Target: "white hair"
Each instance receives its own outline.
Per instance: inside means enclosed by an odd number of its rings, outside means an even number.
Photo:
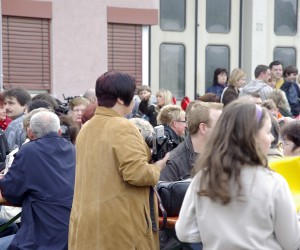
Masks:
[[[52,112],[48,111],[42,111],[33,115],[30,120],[30,128],[33,134],[35,135],[36,139],[42,137],[51,132],[58,132],[60,128],[60,122],[58,116]]]

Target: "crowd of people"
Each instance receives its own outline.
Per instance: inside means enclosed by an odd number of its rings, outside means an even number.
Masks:
[[[268,163],[289,156],[300,156],[300,97],[298,71],[293,65],[283,69],[281,62],[275,61],[268,66],[259,64],[254,71],[255,79],[246,84],[246,71],[236,68],[229,74],[226,69],[216,68],[213,78],[213,85],[207,89],[206,93],[195,100],[185,97],[179,105],[170,90],[160,89],[153,99],[151,87],[144,85],[136,88],[135,78],[126,73],[111,71],[105,73],[96,80],[95,89],[88,89],[83,96],[72,97],[66,110],[59,101],[49,94],[38,94],[33,97],[23,88],[12,88],[0,93],[0,205],[0,225],[21,214],[16,220],[0,233],[0,249],[169,249],[180,248],[181,242],[190,243],[189,249],[300,249],[300,227],[294,202],[286,180],[270,169]],[[153,190],[159,181],[178,181],[192,178],[191,184],[186,194],[176,225],[171,235],[153,229],[158,223],[158,206]],[[162,128],[164,141],[169,144],[165,153],[157,158],[153,157],[157,148],[158,128]]]

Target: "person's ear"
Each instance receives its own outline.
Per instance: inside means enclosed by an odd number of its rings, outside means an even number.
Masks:
[[[117,102],[122,105],[124,105],[124,101],[122,99],[118,98],[117,97]]]
[[[172,127],[177,128],[178,124],[178,122],[177,121],[173,121],[170,125],[172,125],[169,127]]]
[[[199,125],[199,129],[202,135],[203,133],[204,135],[207,134],[207,128],[205,123],[200,123]]]
[[[62,131],[61,127],[58,131],[58,135],[61,136],[62,135]]]
[[[35,136],[30,127],[27,128],[27,133],[29,140],[34,140],[35,138]]]

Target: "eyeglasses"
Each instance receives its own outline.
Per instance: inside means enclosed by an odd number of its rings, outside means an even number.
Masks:
[[[178,121],[177,119],[177,123],[178,122],[186,123],[186,120],[182,121]]]

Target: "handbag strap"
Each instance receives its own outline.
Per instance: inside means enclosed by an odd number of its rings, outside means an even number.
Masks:
[[[2,232],[7,228],[15,221],[21,216],[21,212],[20,212],[8,221],[0,225],[0,233]]]
[[[160,197],[155,187],[152,186],[150,189],[150,198],[149,196],[150,202],[150,213],[152,225],[152,230],[156,232],[157,231],[163,230],[165,228],[167,221],[167,214],[162,204],[161,198]],[[163,220],[162,225],[160,228],[156,225],[154,209],[155,209],[154,202],[154,193],[157,198],[158,201],[158,205],[162,215],[163,215]]]

